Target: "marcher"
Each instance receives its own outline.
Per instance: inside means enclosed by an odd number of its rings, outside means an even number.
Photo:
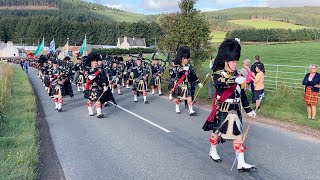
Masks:
[[[244,152],[246,151],[246,147],[243,143],[243,135],[242,108],[251,117],[255,117],[256,115],[255,111],[250,108],[244,89],[246,83],[244,78],[238,75],[236,68],[237,62],[240,58],[241,46],[236,40],[226,40],[220,45],[217,56],[212,67],[213,74],[212,77],[216,90],[212,105],[212,110],[203,127],[203,131],[214,131],[210,136],[210,142],[211,146],[209,155],[214,162],[222,162],[217,152],[217,145],[226,141],[233,141],[233,147],[236,153],[238,163],[237,168],[239,172],[254,171],[257,169],[252,165],[246,163],[244,159]]]

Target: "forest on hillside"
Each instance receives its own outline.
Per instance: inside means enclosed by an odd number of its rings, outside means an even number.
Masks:
[[[82,1],[80,0],[0,0],[0,6],[8,6],[6,7],[15,6],[51,6],[56,7],[60,9],[77,9],[96,10],[104,10],[123,11],[118,9],[112,8],[94,3]]]
[[[84,22],[68,20],[62,17],[46,16],[31,16],[27,17],[9,16],[0,16],[0,24],[6,25],[0,27],[0,38],[5,41],[12,41],[16,43],[21,43],[31,45],[35,43],[44,36],[49,41],[45,41],[48,46],[50,40],[54,37],[57,44],[64,45],[68,36],[70,44],[75,45],[79,45],[81,44],[85,34],[87,34],[87,41],[89,44],[93,44],[116,45],[117,38],[125,36],[140,38],[146,38],[147,45],[152,45],[155,43],[155,39],[159,39],[162,34],[162,30],[156,22],[148,23],[142,21],[134,23],[97,20],[99,21],[82,21]]]

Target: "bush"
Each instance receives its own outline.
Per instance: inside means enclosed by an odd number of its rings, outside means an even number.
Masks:
[[[319,39],[320,31],[319,29],[301,29],[297,30],[285,29],[242,29],[240,30],[235,30],[227,33],[226,38],[240,38],[242,42],[243,41],[265,42],[267,41],[271,42],[288,41],[306,41],[315,40]]]
[[[124,49],[116,48],[112,48],[110,49],[94,49],[91,51],[99,53],[103,55],[112,54],[116,55],[123,54],[139,54],[140,52],[145,53],[153,53],[157,50],[153,48],[136,48]]]

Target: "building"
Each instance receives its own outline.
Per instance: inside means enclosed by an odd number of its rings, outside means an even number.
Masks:
[[[117,47],[122,49],[137,48],[147,48],[146,45],[146,43],[145,38],[129,38],[125,37],[121,38],[120,37],[118,38]]]
[[[12,41],[10,41],[6,43],[2,42],[0,42],[0,57],[4,57],[8,58],[19,57],[19,52],[18,48],[17,48],[14,46]]]
[[[39,46],[35,46],[19,45],[15,45],[15,46],[19,51],[19,55],[20,57],[24,57],[26,53],[26,55],[27,55],[34,52],[37,48]],[[45,55],[49,53],[49,47],[47,47],[45,46],[41,54],[44,54]]]

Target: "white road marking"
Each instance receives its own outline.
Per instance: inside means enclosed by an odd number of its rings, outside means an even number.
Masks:
[[[166,132],[166,133],[170,133],[171,131],[155,123],[154,123],[151,121],[143,117],[128,110],[118,105],[117,106],[117,107],[136,117],[156,127]],[[114,104],[110,102],[110,103],[114,105]]]

